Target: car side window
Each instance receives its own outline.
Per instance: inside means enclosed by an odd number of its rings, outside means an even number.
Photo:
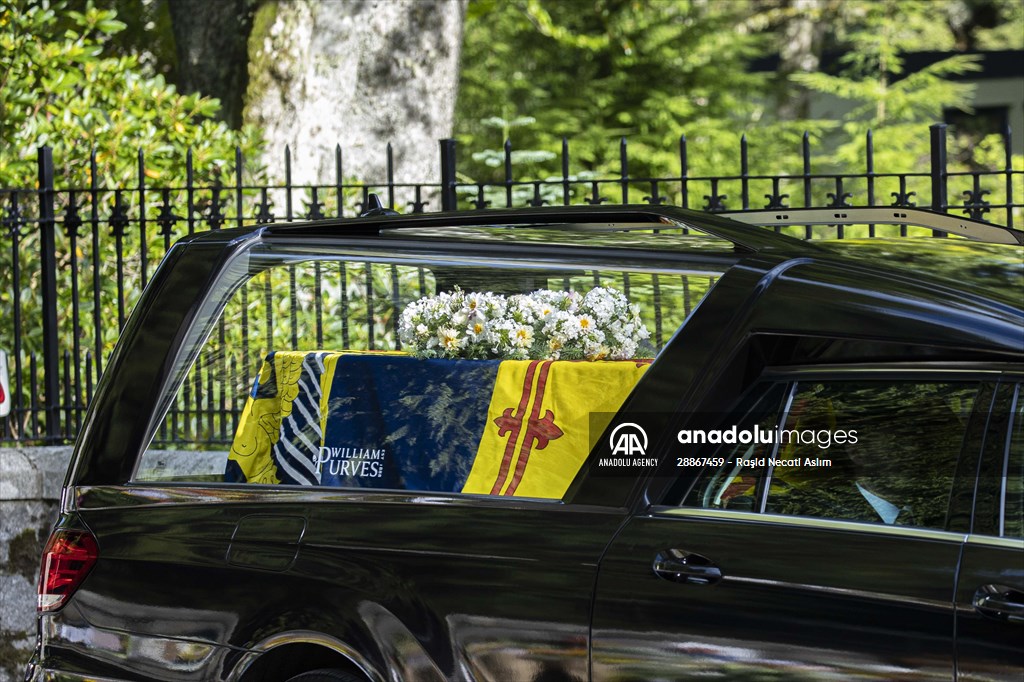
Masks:
[[[374,254],[363,260],[350,255],[294,253],[271,247],[254,250],[216,300],[211,296],[206,332],[198,336],[179,362],[180,383],[164,393],[166,411],[132,478],[138,482],[276,485],[561,499],[589,454],[592,428],[599,434],[649,368],[654,357],[717,280],[718,274],[632,272],[571,266],[524,268],[489,261],[455,264],[411,257],[388,262]],[[605,424],[593,425],[592,415],[606,415]]]
[[[783,414],[784,402],[791,386],[786,383],[771,384],[766,390],[755,388],[754,394],[762,396],[746,402],[746,406],[737,410],[735,417],[722,422],[723,431],[730,431],[734,423],[738,431],[750,434],[749,442],[728,443],[706,452],[684,446],[680,453],[684,462],[693,455],[717,464],[707,468],[686,496],[683,506],[740,511],[759,511],[767,470],[763,463],[774,454],[774,442],[770,438]],[[696,431],[687,431],[694,434],[693,440],[707,440],[698,436]]]
[[[1006,474],[1004,478],[1003,527],[1003,537],[1024,538],[1024,384],[1017,387],[1017,397],[1010,442]]]
[[[879,380],[859,381],[829,380],[796,383],[784,415],[773,426],[773,442],[764,458],[743,458],[745,466],[736,473],[746,479],[758,481],[761,496],[750,506],[752,510],[775,514],[940,529],[945,527],[950,492],[968,420],[978,388],[975,383]],[[699,491],[737,466],[739,461],[731,451],[722,466],[705,472],[686,503],[691,506],[731,509],[733,504],[709,505]]]
[[[780,435],[777,461],[772,470],[765,512],[928,528],[944,528],[952,484],[968,420],[978,388],[976,384],[888,381],[800,383]]]

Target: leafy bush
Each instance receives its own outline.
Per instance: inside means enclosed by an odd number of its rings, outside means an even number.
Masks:
[[[70,387],[81,397],[98,375],[103,357],[112,349],[125,317],[169,242],[183,234],[185,221],[187,157],[191,149],[194,185],[210,187],[235,172],[236,144],[246,158],[256,158],[257,130],[234,131],[213,118],[220,104],[214,99],[179,93],[137,55],[103,56],[104,43],[125,27],[113,11],[75,2],[73,12],[66,3],[35,0],[0,0],[0,219],[0,320],[11,321],[18,312],[24,322],[20,331],[9,322],[0,326],[0,349],[21,348],[20,358],[13,358],[12,383],[20,381],[22,406],[33,400],[59,402],[48,396],[30,395],[29,354],[41,352],[42,343],[41,251],[37,226],[37,147],[51,146],[55,165],[58,316],[58,339],[60,351],[79,355],[71,361],[83,368],[81,384]],[[158,234],[159,194],[151,186],[169,187],[168,198],[181,220],[171,236]],[[196,191],[193,218],[211,204],[211,191]],[[143,210],[140,199],[140,154],[144,161],[143,180],[148,187]],[[260,168],[247,168],[247,180],[259,180]],[[90,350],[99,356],[87,367],[82,356]],[[135,226],[143,216],[148,220],[145,234]],[[95,175],[91,171],[90,153],[95,150]],[[20,272],[15,280],[15,251]]]
[[[191,147],[198,181],[211,181],[234,165],[234,146],[251,152],[259,140],[256,130],[233,131],[213,118],[219,107],[219,101],[194,94],[183,95],[134,56],[101,57],[103,43],[125,27],[113,10],[100,10],[89,3],[82,12],[68,10],[64,2],[48,4],[28,0],[0,1],[0,103],[0,187],[32,187],[36,181],[36,147],[51,145],[62,184],[89,187],[89,149],[96,148],[99,182],[128,187],[137,179],[137,154],[140,149],[145,156],[147,178],[165,185],[184,185],[185,153]]]

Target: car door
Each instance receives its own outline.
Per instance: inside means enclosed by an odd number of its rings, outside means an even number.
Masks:
[[[592,632],[592,668],[594,680],[677,679],[706,675],[738,679],[950,679],[953,675],[953,588],[964,534],[955,529],[965,515],[957,466],[964,452],[973,465],[977,457],[968,425],[981,419],[992,394],[978,382],[917,375],[811,374],[759,386],[741,409],[718,422],[721,446],[692,446],[699,433],[693,428],[680,430],[678,451],[663,453],[663,466],[678,467],[678,483],[658,503],[632,517],[606,551],[599,569]],[[763,442],[763,433],[774,431],[773,442]],[[713,444],[712,431],[699,431]]]
[[[982,463],[978,478],[978,494],[973,527],[965,545],[956,593],[957,633],[957,664],[960,680],[1024,680],[1024,391],[1019,383],[1007,382],[1000,385],[992,415],[987,427]]]

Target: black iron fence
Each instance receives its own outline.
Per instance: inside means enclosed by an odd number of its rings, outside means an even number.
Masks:
[[[391,145],[386,148],[385,178],[375,182],[345,179],[341,148],[336,148],[334,178],[321,184],[294,184],[287,149],[283,184],[246,184],[242,154],[237,152],[231,182],[196,183],[191,154],[187,157],[185,186],[156,186],[148,179],[144,156],[139,152],[136,183],[112,188],[98,185],[95,152],[90,159],[92,182],[86,187],[57,187],[51,150],[45,147],[38,150],[38,188],[0,190],[0,350],[7,350],[12,411],[0,420],[0,441],[65,442],[75,437],[117,335],[156,264],[176,238],[202,230],[285,221],[331,219],[359,215],[372,192],[380,195],[391,208],[406,212],[552,204],[666,203],[713,212],[798,207],[919,206],[1010,226],[1020,221],[1023,171],[1012,168],[1010,131],[1004,132],[1004,167],[955,172],[948,163],[946,125],[930,126],[930,164],[919,172],[876,172],[871,136],[866,139],[866,168],[847,172],[812,170],[829,162],[813,158],[809,135],[805,135],[800,153],[803,166],[783,175],[750,174],[746,138],[739,143],[739,174],[691,175],[686,137],[679,137],[679,173],[671,177],[630,176],[628,140],[620,140],[618,172],[600,176],[573,172],[569,141],[562,141],[559,174],[536,179],[517,175],[510,143],[505,143],[503,179],[481,182],[463,180],[457,171],[456,140],[440,140],[439,182],[396,183]]]

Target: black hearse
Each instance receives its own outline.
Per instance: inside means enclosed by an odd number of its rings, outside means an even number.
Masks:
[[[187,238],[171,249],[122,333],[78,441],[64,490],[60,517],[45,548],[39,587],[39,637],[28,680],[384,680],[969,679],[1021,680],[1024,669],[1024,262],[1020,232],[922,211],[895,209],[798,210],[722,217],[657,205],[388,216],[212,232]],[[958,237],[806,241],[785,235],[789,225],[923,225]]]

